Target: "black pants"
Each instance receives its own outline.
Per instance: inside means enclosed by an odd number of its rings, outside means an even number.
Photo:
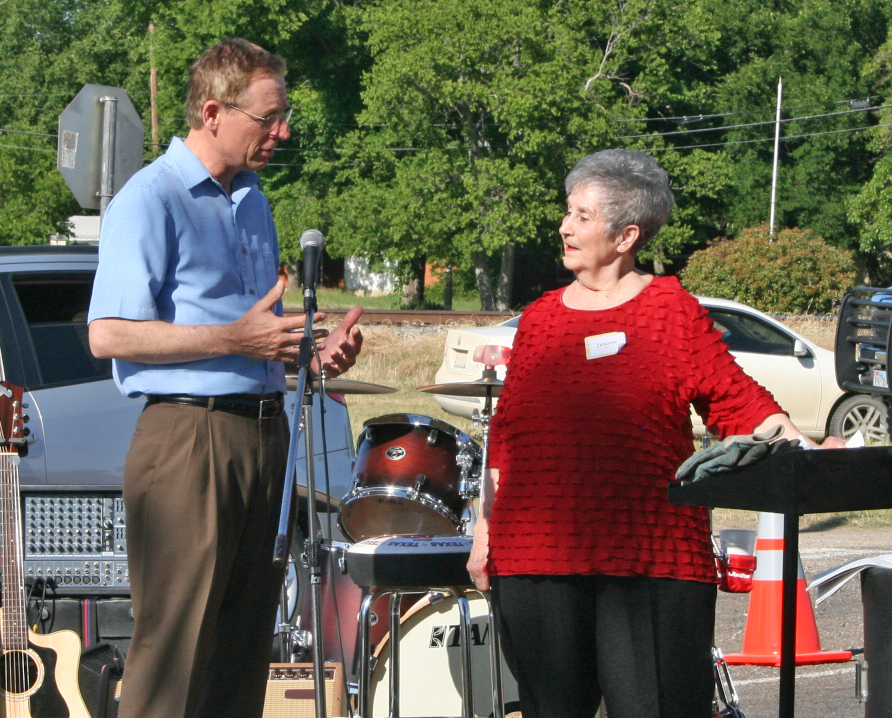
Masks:
[[[522,576],[494,577],[492,594],[500,615],[500,630],[507,663],[517,679],[523,718],[593,718],[603,696],[609,718],[709,718],[714,687],[711,652],[715,615],[716,585],[672,579],[599,576]]]

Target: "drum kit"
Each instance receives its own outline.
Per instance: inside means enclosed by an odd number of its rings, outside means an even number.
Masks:
[[[368,419],[358,439],[352,489],[339,503],[338,526],[349,542],[331,540],[320,542],[322,614],[320,636],[314,637],[301,628],[301,618],[309,615],[309,600],[293,571],[294,596],[283,590],[283,605],[289,618],[279,624],[284,661],[304,661],[311,650],[325,650],[324,660],[340,663],[355,693],[361,660],[358,612],[367,593],[347,576],[347,551],[353,543],[392,534],[469,535],[474,521],[473,499],[480,497],[481,481],[488,466],[489,431],[494,399],[500,396],[503,383],[497,376],[493,364],[508,362],[504,347],[480,347],[474,357],[486,367],[478,380],[417,387],[420,392],[485,399],[483,410],[473,417],[482,427],[482,443],[441,419],[401,412]],[[414,716],[460,715],[462,704],[458,632],[460,620],[456,598],[435,592],[420,596],[403,595],[400,606],[400,654],[401,713]],[[472,628],[471,655],[475,716],[492,716],[489,642],[495,639],[483,598],[470,594]],[[387,619],[373,622],[370,635],[372,647],[369,715],[360,718],[389,717],[388,686],[391,665]],[[717,696],[712,715],[742,717],[734,686],[718,658],[714,663]],[[395,388],[361,381],[329,379],[323,383],[326,393],[365,395],[393,393]],[[517,683],[502,659],[504,714],[509,718],[520,717]],[[594,718],[604,716],[603,703]]]
[[[366,420],[358,440],[352,487],[339,504],[337,526],[350,543],[393,534],[426,535],[467,535],[472,531],[474,516],[473,500],[479,496],[481,478],[488,462],[489,425],[493,411],[493,399],[500,395],[502,384],[492,365],[488,365],[478,381],[449,383],[418,387],[419,392],[485,399],[483,411],[474,417],[482,426],[482,445],[457,428],[439,419],[412,413],[394,413]],[[461,706],[461,684],[454,642],[460,615],[454,598],[432,593],[425,596],[403,596],[400,646],[404,665],[425,678],[412,690],[404,676],[408,715],[442,715],[447,706]],[[301,601],[292,596],[288,612],[299,618],[280,625],[280,631],[291,631],[282,644],[290,646],[288,660],[299,659],[315,641],[322,644],[326,660],[342,662],[350,684],[356,681],[360,663],[357,614],[365,592],[346,575],[347,542],[329,541],[322,543],[322,635],[316,640],[300,629],[300,615],[307,615],[307,596]],[[481,598],[472,603],[473,645],[472,653],[475,693],[489,686],[490,664],[488,646],[493,637]],[[387,715],[388,633],[385,619],[372,626],[372,643],[377,646],[373,657],[372,706],[370,718]],[[330,378],[323,383],[326,393],[369,395],[391,393],[397,389],[373,383]],[[510,707],[517,702],[517,687],[509,671],[503,666],[505,703]],[[491,715],[492,703],[482,691],[475,701],[483,716]],[[376,686],[383,686],[384,698],[375,702]],[[444,635],[442,642],[430,638],[439,631]]]

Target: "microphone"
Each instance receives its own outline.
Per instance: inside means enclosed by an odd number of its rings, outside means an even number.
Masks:
[[[316,229],[309,229],[303,233],[299,241],[303,252],[303,263],[304,311],[315,311],[317,308],[315,292],[318,279],[320,256],[325,243],[324,235]]]

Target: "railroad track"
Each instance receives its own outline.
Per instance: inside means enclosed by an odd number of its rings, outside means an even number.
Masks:
[[[366,325],[404,324],[435,326],[457,323],[484,326],[496,324],[514,316],[519,312],[501,311],[475,311],[417,310],[374,310],[366,309],[359,323]],[[320,312],[324,312],[329,320],[337,320],[346,313],[347,309],[328,309],[320,308]],[[285,314],[290,315],[303,314],[301,310],[286,307]]]

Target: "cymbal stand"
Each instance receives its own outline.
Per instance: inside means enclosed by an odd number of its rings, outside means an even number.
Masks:
[[[461,494],[469,498],[479,497],[481,484],[489,465],[489,428],[492,417],[493,386],[487,386],[482,413],[475,409],[472,415],[473,426],[481,425],[482,429],[482,443],[480,477],[475,481],[467,478],[470,468],[468,464],[469,459],[464,454],[460,454],[456,459],[461,467],[461,480],[459,488]],[[492,381],[496,379],[495,367],[487,365],[482,374],[482,379]]]
[[[482,446],[479,478],[472,482],[466,478],[470,467],[466,467],[466,454],[462,453],[457,457],[461,470],[460,493],[479,498],[489,465],[489,455],[490,423],[492,419],[493,386],[487,385],[484,406],[482,412],[475,410],[472,419],[475,426],[479,423],[482,428]],[[501,668],[495,661],[491,661],[491,680],[493,705],[496,709],[496,716],[504,716],[502,677]],[[489,609],[490,633],[494,642],[500,640],[496,630],[497,616],[495,606],[488,600]],[[486,365],[482,375],[483,381],[492,382],[497,378],[494,366]],[[500,649],[495,655],[501,655]],[[474,527],[467,527],[472,532]]]
[[[273,564],[279,568],[287,565],[292,504],[294,499],[296,447],[300,436],[304,436],[307,487],[308,535],[305,544],[305,556],[310,579],[313,640],[312,649],[314,672],[315,718],[326,718],[324,667],[324,653],[322,644],[321,587],[321,568],[319,544],[322,539],[316,504],[312,419],[312,406],[313,392],[307,381],[314,348],[313,339],[313,323],[315,307],[307,310],[303,336],[300,343],[296,396],[301,402],[300,412],[295,408],[288,454],[279,525],[274,547]],[[320,378],[320,390],[324,393],[324,371]]]

